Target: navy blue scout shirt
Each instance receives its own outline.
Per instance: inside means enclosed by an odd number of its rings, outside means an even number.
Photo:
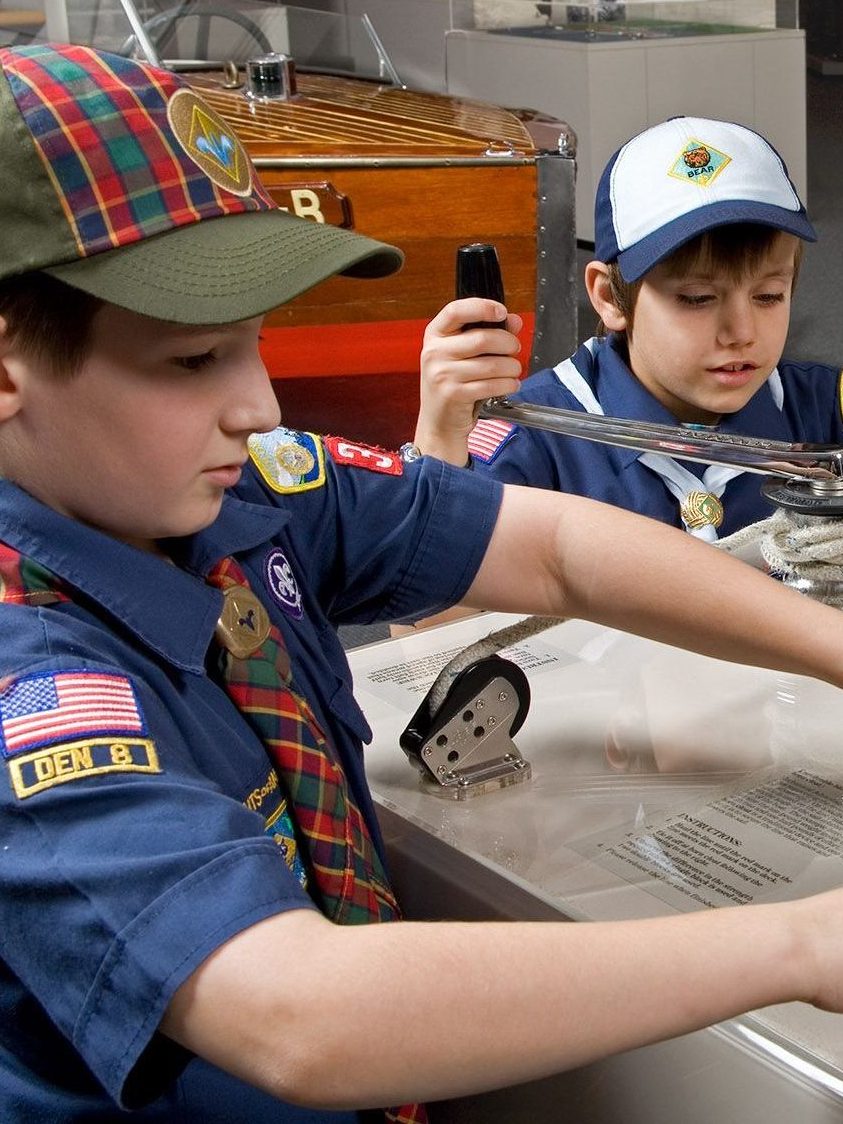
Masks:
[[[584,495],[682,527],[678,501],[655,472],[639,462],[640,452],[518,426],[494,423],[500,435],[479,457],[473,436],[471,444],[476,469],[503,481]],[[777,401],[775,376],[759,389],[742,410],[722,418],[718,431],[792,442],[843,444],[839,370],[826,365],[780,362],[781,410]],[[608,416],[674,425],[679,422],[634,376],[625,362],[623,340],[614,335],[582,345],[570,360]],[[727,482],[723,495],[724,519],[719,531],[721,538],[772,514],[771,504],[760,494],[761,475],[743,472]],[[556,369],[544,369],[527,378],[513,399],[583,412],[583,405],[560,380]],[[700,480],[707,466],[683,460],[677,462]]]
[[[167,1123],[353,1121],[358,1114],[313,1112],[283,1105],[187,1054],[155,1030],[173,992],[211,952],[239,931],[283,910],[313,906],[284,861],[271,827],[280,802],[277,780],[261,742],[204,667],[222,597],[201,578],[220,557],[235,553],[288,644],[296,686],[307,697],[337,750],[374,831],[360,753],[369,728],[352,696],[350,672],[333,625],[432,612],[464,595],[485,553],[500,503],[500,486],[428,458],[403,474],[397,457],[334,441],[337,464],[313,438],[280,430],[257,449],[267,478],[250,468],[210,529],[171,546],[179,568],[47,509],[8,482],[0,482],[0,540],[43,565],[74,588],[74,602],[42,606],[1,603],[0,703],[0,1116],[3,1124],[114,1120],[121,1106],[143,1106],[136,1118]],[[93,702],[74,716],[66,711],[77,688],[89,689],[95,672],[121,710],[117,729]],[[275,973],[296,972],[279,947]],[[336,1015],[355,1034],[353,1012],[338,1009]],[[272,1028],[283,1048],[284,1028]]]

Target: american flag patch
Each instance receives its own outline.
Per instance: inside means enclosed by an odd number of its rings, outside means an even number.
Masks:
[[[470,455],[486,463],[491,463],[516,430],[516,426],[512,423],[502,421],[494,419],[479,419],[468,437],[468,450]]]
[[[38,673],[15,680],[0,691],[0,747],[6,758],[21,752],[73,739],[82,739],[105,735],[137,735],[147,733],[131,681],[122,675],[76,670],[75,671]]]

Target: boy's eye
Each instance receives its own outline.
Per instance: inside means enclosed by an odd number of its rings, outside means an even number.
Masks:
[[[183,356],[176,358],[176,363],[180,366],[190,371],[195,371],[200,370],[215,362],[216,358],[216,353],[212,350],[207,352],[194,355]]]
[[[756,300],[765,305],[774,305],[783,302],[785,298],[785,294],[781,292],[776,293],[763,293],[757,295]]]
[[[714,300],[713,294],[691,294],[677,293],[677,299],[679,303],[691,307],[700,307]]]

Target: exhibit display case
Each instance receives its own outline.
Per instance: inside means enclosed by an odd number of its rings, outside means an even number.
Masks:
[[[578,0],[572,3],[552,0],[450,0],[452,27],[507,30],[520,34],[549,34],[556,37],[589,38],[631,38],[691,36],[736,33],[799,26],[798,2],[783,4],[778,0]]]
[[[452,93],[534,106],[546,112],[563,113],[578,136],[576,236],[582,241],[593,242],[593,197],[600,174],[610,155],[633,134],[670,116],[685,114],[734,120],[764,133],[779,150],[802,197],[806,194],[805,32],[799,29],[798,4],[772,0],[600,0],[577,4],[530,0],[450,0],[451,25],[446,34],[447,89]]]
[[[532,698],[525,722],[513,736],[518,752],[530,764],[529,779],[503,787],[487,787],[464,799],[421,774],[398,745],[402,732],[443,665],[468,645],[517,617],[482,614],[350,651],[356,693],[375,734],[366,752],[367,772],[383,825],[399,895],[411,917],[613,920],[796,897],[843,883],[843,762],[839,749],[843,717],[843,693],[813,680],[717,661],[580,621],[560,623],[500,653],[525,673]],[[843,1118],[843,1020],[799,1003],[772,1007],[668,1043],[642,1048],[547,1081],[441,1106],[442,1124],[546,1124],[567,1118],[586,1124],[675,1124],[677,1103],[688,1124],[823,1124]],[[439,980],[437,985],[453,987],[458,1002],[459,980]],[[519,949],[512,946],[512,971],[517,971]]]

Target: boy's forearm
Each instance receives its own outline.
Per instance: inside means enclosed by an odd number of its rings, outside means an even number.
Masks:
[[[785,910],[723,910],[712,915],[625,923],[507,924],[493,926],[455,925],[397,933],[366,933],[366,938],[390,948],[402,1003],[419,1013],[413,1038],[402,1040],[392,1004],[387,997],[372,1022],[395,1048],[393,1056],[384,1053],[370,1079],[392,1087],[393,1099],[409,1087],[413,1099],[435,1099],[518,1083],[582,1065],[611,1054],[698,1029],[751,1009],[804,996],[807,971],[796,930]],[[373,951],[367,963],[383,965],[389,958]],[[429,993],[433,986],[445,993],[431,1004]],[[411,958],[419,968],[407,979]],[[392,1018],[395,1038],[386,1027]]]
[[[808,906],[802,904],[717,910],[710,913],[623,923],[413,923],[338,929],[315,915],[274,918],[238,936],[204,967],[177,998],[163,1029],[185,1045],[279,1097],[322,1107],[360,1107],[458,1096],[538,1078],[617,1052],[684,1033],[767,1004],[813,996],[822,966],[815,961]],[[298,965],[295,972],[283,972],[281,962]],[[825,974],[838,969],[829,956]],[[830,909],[843,917],[837,898]]]

